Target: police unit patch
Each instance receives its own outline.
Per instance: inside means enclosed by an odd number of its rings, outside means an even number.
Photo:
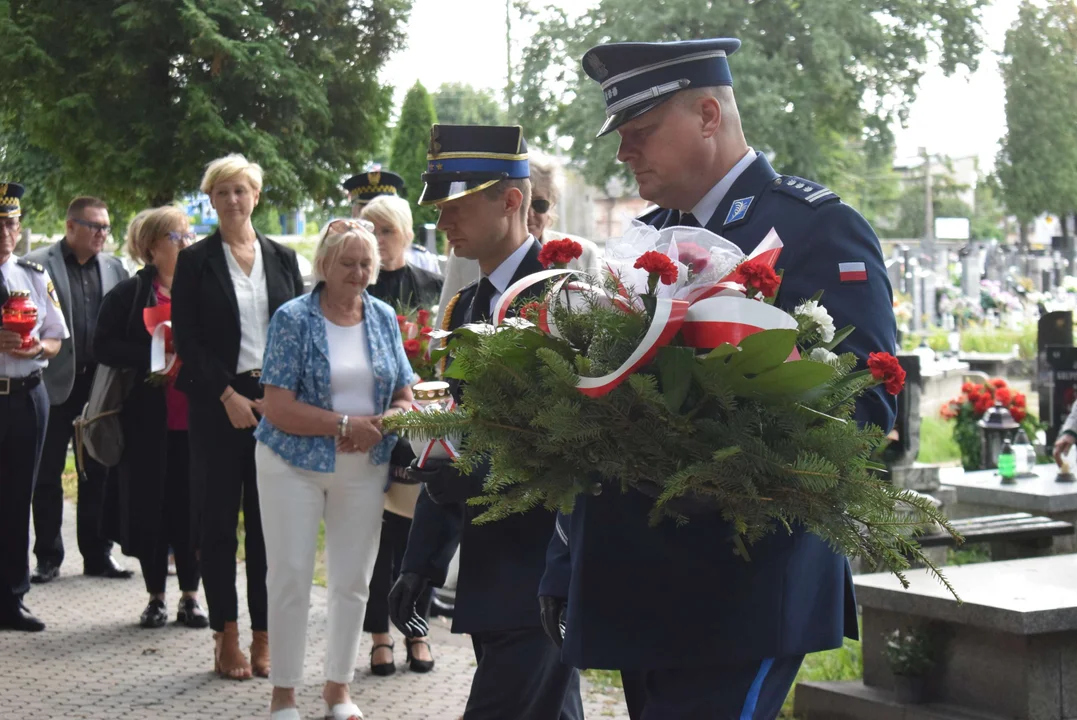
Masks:
[[[54,306],[58,309],[60,308],[60,304],[55,288],[54,284],[50,279],[47,284],[47,293],[50,299]]]
[[[754,200],[754,195],[746,198],[742,198],[734,201],[725,220],[725,226],[740,220],[746,216],[751,205]]]

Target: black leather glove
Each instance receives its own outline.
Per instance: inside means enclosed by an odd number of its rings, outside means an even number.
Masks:
[[[567,605],[566,599],[548,596],[538,596],[541,613],[541,624],[546,635],[560,648],[563,644],[565,629],[565,612]]]
[[[447,459],[428,460],[424,468],[418,468],[417,460],[412,462],[408,469],[408,475],[415,483],[422,482],[426,487],[426,491],[432,500],[439,505],[464,502],[476,494],[481,488],[481,481],[478,489],[471,476],[461,474],[448,458]]]
[[[429,585],[429,580],[416,573],[402,573],[393,586],[388,596],[389,616],[395,626],[408,638],[422,637],[427,635],[429,629],[427,621],[416,611],[417,601]]]

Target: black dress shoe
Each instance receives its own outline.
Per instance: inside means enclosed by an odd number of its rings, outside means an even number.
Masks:
[[[9,610],[0,613],[0,630],[10,630],[28,632],[39,632],[45,630],[45,624],[39,620],[20,602],[17,606]]]
[[[164,627],[167,623],[168,617],[164,601],[156,598],[151,598],[148,604],[141,615],[140,622],[140,627],[145,628],[157,628]]]
[[[190,597],[182,597],[177,611],[176,621],[185,625],[189,628],[200,629],[205,628],[209,626],[209,619],[197,599]]]
[[[60,573],[60,569],[59,565],[54,564],[47,562],[39,562],[34,571],[31,577],[31,582],[37,584],[42,584],[50,582],[58,577]]]
[[[101,577],[113,579],[129,579],[134,575],[133,571],[127,570],[117,563],[115,559],[108,555],[103,565],[99,567],[92,567],[84,566],[84,576]]]

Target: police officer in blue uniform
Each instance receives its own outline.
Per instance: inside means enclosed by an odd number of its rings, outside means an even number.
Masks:
[[[649,528],[648,513],[654,500],[636,489],[623,493],[608,488],[600,496],[580,496],[571,516],[559,516],[540,592],[545,628],[556,641],[563,639],[563,660],[577,667],[620,669],[632,719],[758,720],[776,717],[805,654],[841,646],[843,636],[857,637],[856,608],[849,564],[822,540],[800,529],[773,534],[753,545],[749,563],[729,552],[732,529],[713,508],[700,507],[682,528],[669,521]],[[618,156],[636,175],[642,197],[658,205],[640,219],[655,228],[671,225],[701,226],[734,242],[747,254],[774,228],[785,244],[777,268],[785,271],[777,303],[787,311],[820,290],[837,327],[853,324],[858,329],[836,350],[854,353],[863,363],[870,351],[894,351],[896,340],[891,291],[878,239],[867,221],[820,183],[775,172],[763,154],[747,146],[738,115],[728,58],[741,44],[733,38],[670,43],[612,43],[592,48],[583,58],[584,71],[602,86],[608,113],[599,135],[617,131],[621,139]],[[880,386],[857,402],[856,420],[889,430],[896,414],[895,401]]]
[[[68,332],[52,282],[43,266],[13,256],[20,232],[21,200],[25,189],[17,183],[0,183],[0,308],[14,295],[27,295],[37,308],[37,322],[31,334],[32,344],[24,349],[22,337],[10,330],[0,329],[0,630],[39,631],[46,627],[23,605],[23,597],[30,588],[28,557],[31,501],[48,419],[49,401],[42,379],[42,371],[50,358],[55,356]]]
[[[450,561],[459,542],[460,564],[452,632],[470,634],[478,663],[464,715],[465,720],[582,720],[578,670],[562,663],[557,646],[544,634],[540,621],[537,594],[554,515],[541,508],[490,524],[472,525],[475,511],[464,502],[481,491],[486,469],[464,476],[446,461],[420,470],[413,464],[408,474],[426,485],[419,497],[401,573],[389,597],[390,618],[409,638],[426,634],[425,622],[416,612],[416,602],[429,585],[442,586]],[[538,259],[540,244],[527,231],[526,219],[531,193],[526,143],[519,126],[501,127],[435,125],[432,129],[424,191],[419,203],[439,206],[439,227],[458,256],[476,260],[484,276],[460,291],[447,306],[445,329],[451,330],[468,323],[488,321],[499,298],[512,283],[544,269]],[[451,390],[459,403],[462,389],[455,381]]]
[[[402,177],[394,173],[375,166],[372,170],[349,177],[343,184],[352,203],[352,217],[359,218],[364,206],[373,199],[381,195],[390,195],[407,198],[405,182]],[[410,264],[437,275],[441,275],[441,268],[437,256],[422,245],[412,243],[408,249],[406,259]]]

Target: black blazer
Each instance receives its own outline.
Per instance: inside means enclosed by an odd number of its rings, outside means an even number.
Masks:
[[[219,229],[203,240],[180,252],[172,288],[173,305],[172,318],[174,343],[182,364],[175,386],[193,399],[217,399],[231,382],[239,356],[240,333],[238,304],[224,253],[222,238]],[[281,305],[303,293],[303,282],[294,251],[257,233],[257,240],[261,245],[266,280],[270,318]]]

